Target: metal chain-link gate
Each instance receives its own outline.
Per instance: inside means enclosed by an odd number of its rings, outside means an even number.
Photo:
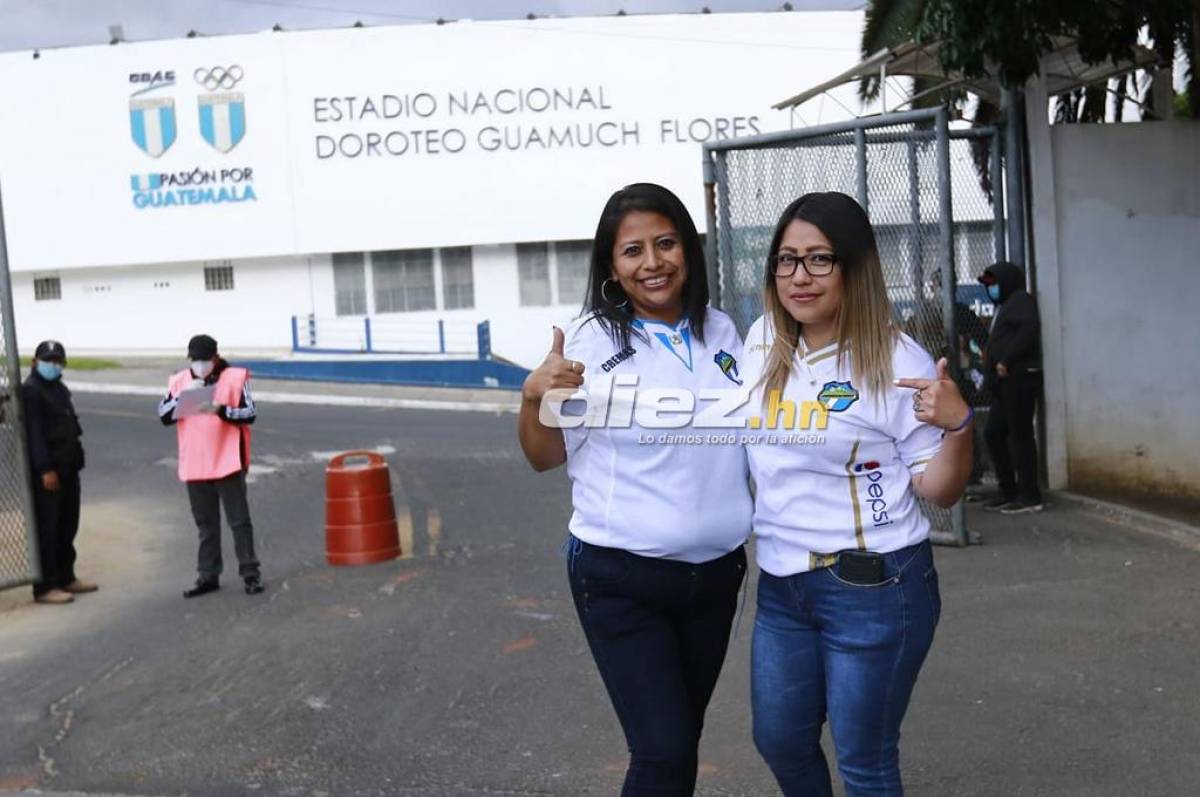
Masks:
[[[16,341],[13,306],[5,240],[2,203],[0,206],[0,330],[0,462],[0,589],[35,582],[40,575],[32,507],[31,484],[27,465],[20,384],[21,366]]]
[[[1005,234],[1000,163],[1002,138],[997,127],[950,130],[947,109],[938,108],[857,119],[848,122],[706,144],[704,164],[708,204],[707,256],[712,303],[731,315],[743,335],[762,312],[762,295],[768,247],[780,213],[793,199],[812,191],[839,191],[855,197],[867,209],[877,240],[884,276],[897,324],[936,357],[947,356],[954,376],[968,401],[982,411],[989,402],[982,389],[982,357],[992,306],[977,278],[985,268],[1004,257]],[[949,511],[921,502],[943,540],[965,545],[968,539],[961,502]],[[991,198],[981,185],[990,180]]]

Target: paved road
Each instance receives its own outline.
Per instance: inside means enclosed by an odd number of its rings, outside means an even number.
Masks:
[[[24,592],[0,594],[0,788],[131,795],[321,795],[616,794],[624,764],[624,744],[574,618],[559,550],[569,512],[564,474],[532,474],[519,457],[511,415],[264,405],[255,440],[252,502],[269,591],[255,598],[231,588],[192,602],[178,596],[194,575],[195,532],[172,470],[173,433],[156,426],[152,399],[79,395],[88,443],[82,573],[99,578],[104,589],[67,608],[31,606]],[[1197,547],[1121,526],[1092,511],[1062,507],[1024,523],[974,518],[988,544],[964,551],[938,550],[945,604],[942,626],[911,709],[903,749],[911,795],[1159,795],[1192,793],[1200,779],[1197,607],[1200,602]],[[370,567],[333,569],[323,564],[323,452],[383,445],[413,522],[410,558]],[[703,795],[756,795],[777,793],[749,738],[747,660],[753,613],[752,591],[708,718],[699,791]]]

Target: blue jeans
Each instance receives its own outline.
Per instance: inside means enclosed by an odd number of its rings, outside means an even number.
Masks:
[[[842,581],[831,567],[784,577],[760,574],[757,612],[752,647],[752,696],[754,740],[786,797],[832,797],[830,774],[819,740],[827,716],[847,797],[899,797],[903,794],[899,766],[899,730],[919,671],[931,644],[942,606],[930,542],[926,541],[885,555],[885,580],[877,585],[861,586]]]
[[[571,538],[569,579],[577,611],[594,658],[626,737],[631,758],[621,794],[685,797],[694,793],[697,770],[697,752],[705,711],[723,665],[739,591],[747,565],[742,546],[717,559],[699,564],[643,557],[618,549],[596,546]]]

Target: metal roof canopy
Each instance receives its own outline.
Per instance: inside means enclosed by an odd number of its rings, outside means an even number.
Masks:
[[[884,48],[855,66],[828,80],[774,105],[774,109],[793,109],[814,97],[845,84],[878,74],[883,86],[882,95],[886,111],[886,79],[890,76],[922,77],[938,81],[936,86],[907,98],[890,110],[898,109],[920,97],[952,88],[963,88],[999,106],[1002,89],[997,79],[968,79],[960,73],[943,69],[937,59],[939,45],[907,42],[892,48]],[[1091,65],[1086,64],[1080,57],[1074,37],[1058,37],[1052,50],[1043,55],[1041,61],[1047,84],[1047,95],[1053,96],[1084,86],[1094,84],[1136,69],[1153,69],[1157,67],[1157,59],[1153,51],[1140,45],[1135,45],[1133,59],[1121,63],[1107,62]]]

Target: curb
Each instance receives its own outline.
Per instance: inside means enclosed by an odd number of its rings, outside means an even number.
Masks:
[[[1168,518],[1146,511],[1067,491],[1052,491],[1050,495],[1067,503],[1080,507],[1111,522],[1145,533],[1171,540],[1200,551],[1200,527],[1181,521]]]
[[[517,413],[520,407],[512,403],[488,402],[444,401],[421,399],[310,394],[255,390],[254,397],[257,402],[326,406],[370,408],[436,410],[462,412]],[[72,391],[80,393],[163,397],[163,388],[154,386],[83,382],[72,381],[69,386]]]

